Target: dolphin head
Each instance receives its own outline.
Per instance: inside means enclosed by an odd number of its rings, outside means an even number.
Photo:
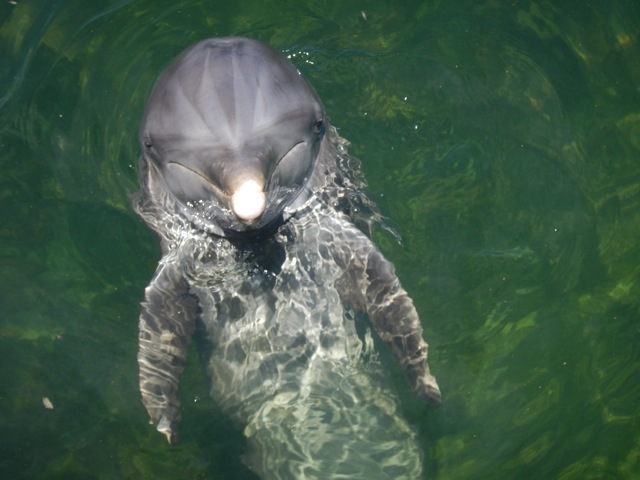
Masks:
[[[177,201],[185,213],[219,233],[230,234],[262,229],[280,219],[284,210],[302,191],[313,171],[324,135],[326,122],[324,108],[315,92],[290,61],[268,46],[252,39],[230,37],[205,40],[190,47],[177,57],[159,78],[150,97],[141,128],[140,138],[143,155],[150,166],[156,170],[166,189]]]

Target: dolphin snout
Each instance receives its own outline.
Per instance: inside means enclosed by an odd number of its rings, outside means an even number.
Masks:
[[[264,213],[266,206],[266,194],[264,191],[264,185],[253,179],[242,181],[234,191],[231,197],[231,209],[238,219],[245,223],[250,223],[259,218]]]

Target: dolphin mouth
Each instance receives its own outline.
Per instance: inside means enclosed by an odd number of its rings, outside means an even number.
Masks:
[[[229,204],[231,195],[214,180],[200,170],[175,161],[167,162],[167,166],[177,167],[196,176],[202,183],[200,185],[202,189],[202,194],[211,195],[218,201],[228,206]],[[198,200],[206,200],[206,198],[193,198],[187,199],[188,203],[197,201]]]
[[[251,178],[245,179],[237,183],[231,194],[230,194],[209,177],[198,169],[195,169],[178,162],[172,161],[168,165],[181,168],[197,176],[212,192],[219,200],[224,200],[228,205],[232,212],[239,221],[246,225],[252,225],[257,222],[266,210],[267,202],[267,197],[264,186],[264,182]]]
[[[166,163],[169,166],[176,166],[186,170],[196,175],[215,191],[214,192],[217,196],[226,197],[230,196],[225,192],[209,177],[197,169],[195,169],[181,163],[174,161],[170,161]]]

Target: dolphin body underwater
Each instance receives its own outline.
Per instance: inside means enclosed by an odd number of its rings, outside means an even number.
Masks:
[[[157,429],[175,444],[180,414],[178,386],[193,333],[202,330],[208,346],[205,363],[212,380],[211,396],[229,416],[243,426],[248,446],[242,460],[263,479],[360,478],[421,478],[422,453],[413,430],[399,412],[399,400],[376,349],[371,329],[390,347],[416,394],[432,406],[440,405],[440,390],[427,365],[427,346],[416,309],[395,274],[394,268],[356,225],[356,210],[377,212],[364,194],[357,161],[346,153],[346,143],[330,125],[317,94],[289,60],[261,42],[244,38],[217,38],[199,42],[180,54],[159,78],[149,100],[141,128],[140,192],[134,197],[134,209],[159,236],[163,256],[141,303],[138,358],[142,401]]]

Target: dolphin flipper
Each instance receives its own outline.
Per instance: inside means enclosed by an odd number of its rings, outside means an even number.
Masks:
[[[412,300],[401,285],[392,263],[385,259],[374,243],[347,218],[334,212],[315,212],[307,215],[318,215],[315,221],[306,220],[303,225],[296,225],[297,235],[301,238],[300,244],[309,246],[316,241],[316,250],[332,255],[335,264],[344,270],[345,274],[339,285],[343,301],[355,303],[359,310],[366,312],[376,333],[392,350],[414,392],[431,406],[438,407],[441,402],[441,394],[435,378],[430,372],[428,364],[428,345],[423,338],[423,330],[419,317]],[[318,239],[322,239],[322,244],[318,243]],[[328,244],[333,248],[327,249]]]
[[[197,298],[188,293],[189,286],[177,264],[162,262],[145,292],[145,298],[142,303],[139,327],[139,349],[138,356],[140,387],[142,401],[150,416],[151,422],[157,425],[157,430],[164,434],[170,444],[176,444],[178,437],[177,429],[180,419],[180,402],[178,392],[179,381],[186,362],[187,354],[199,312]]]
[[[416,310],[411,299],[400,284],[393,265],[372,245],[360,283],[363,287],[366,309],[375,330],[380,337],[393,351],[415,393],[434,408],[441,404],[441,394],[435,378],[430,372],[427,361],[428,355],[428,345],[423,338],[423,330]]]

